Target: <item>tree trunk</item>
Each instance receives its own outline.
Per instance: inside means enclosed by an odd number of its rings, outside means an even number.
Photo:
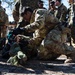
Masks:
[[[21,0],[22,7],[25,6],[30,6],[33,10],[37,8],[38,8],[38,0]]]

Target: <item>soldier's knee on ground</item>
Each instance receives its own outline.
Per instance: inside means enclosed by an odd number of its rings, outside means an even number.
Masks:
[[[44,60],[53,60],[58,59],[56,58],[60,56],[60,54],[57,54],[48,49],[44,48],[46,47],[40,46],[38,53],[38,58]]]

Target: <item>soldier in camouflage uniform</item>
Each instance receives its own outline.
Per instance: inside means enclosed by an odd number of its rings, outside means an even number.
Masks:
[[[61,3],[61,0],[56,0],[55,5],[58,6],[57,11],[56,9],[55,15],[59,20],[60,22],[64,23],[66,19],[67,11],[66,5],[65,7],[63,3]]]
[[[54,1],[50,1],[49,8],[49,12],[53,14],[54,16],[56,8],[55,6],[55,2]]]
[[[28,41],[28,45],[27,46],[28,46],[27,49],[24,50],[24,51],[27,51],[25,53],[26,54],[26,57],[27,59],[30,59],[32,56],[35,55],[36,52],[38,47],[39,47],[43,39],[45,38],[49,31],[52,29],[57,25],[59,24],[59,22],[58,19],[54,17],[52,14],[49,13],[46,9],[39,9],[37,10],[35,15],[36,17],[35,17],[35,21],[32,23],[22,28],[25,28],[25,31],[34,32],[34,34],[33,34],[33,38],[27,37],[22,35],[17,35],[18,38],[17,38],[17,44],[19,42],[19,37],[22,38]],[[13,55],[14,53],[13,52],[15,52],[15,47],[13,47],[12,52],[10,53],[11,54]],[[20,50],[20,48],[19,49],[17,48],[18,50]],[[16,53],[17,54],[17,52]],[[27,43],[27,42],[26,42]],[[26,45],[25,45],[26,46]],[[12,54],[13,53],[13,54]]]
[[[74,26],[75,22],[74,20],[75,18],[75,4],[74,0],[68,0],[68,1],[70,5],[70,7],[68,13],[68,17],[69,15],[68,19],[68,23],[71,28],[71,35],[73,39],[74,44],[75,42],[75,24]]]
[[[37,48],[40,44],[44,38],[45,38],[49,31],[55,27],[57,25],[58,25],[59,22],[57,18],[56,18],[45,9],[38,9],[35,14],[35,22],[32,23],[26,26],[25,27],[26,30],[30,32],[34,31],[33,36],[34,37],[29,40],[29,46],[32,48]],[[33,43],[33,44],[32,45],[32,43]]]

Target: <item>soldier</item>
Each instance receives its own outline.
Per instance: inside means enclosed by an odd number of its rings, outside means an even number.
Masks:
[[[25,28],[25,31],[34,32],[33,37],[33,38],[28,37],[30,38],[27,37],[26,39],[26,36],[21,35],[17,35],[18,39],[17,37],[17,43],[20,42],[18,38],[21,37],[19,38],[24,38],[26,41],[27,39],[26,43],[27,43],[28,40],[28,45],[27,44],[25,45],[28,46],[27,49],[26,50],[24,49],[26,56],[27,59],[29,59],[36,54],[37,49],[40,45],[42,41],[46,36],[50,30],[54,28],[55,26],[59,24],[59,23],[58,19],[53,16],[52,14],[48,13],[49,12],[45,9],[38,9],[36,12],[35,17],[36,15],[35,19],[36,20],[32,23],[22,28]],[[16,51],[14,51],[15,49],[15,48],[14,46],[12,51],[14,52],[11,52],[11,54]],[[20,49],[19,48],[19,50],[20,50]],[[17,55],[17,52],[16,53]]]
[[[39,0],[38,3],[38,8],[41,8],[46,9],[43,4],[43,1]]]
[[[49,7],[50,5],[49,10],[49,12],[53,14],[54,16],[56,8],[55,6],[55,2],[53,1],[51,1]]]
[[[70,5],[69,12],[68,16],[69,14],[68,23],[71,28],[71,36],[73,39],[74,44],[75,42],[75,24],[74,26],[75,22],[74,20],[75,18],[75,10],[74,12],[75,8],[75,4],[74,0],[68,0],[68,1]]]
[[[66,20],[67,10],[66,5],[65,7],[63,3],[60,2],[63,0],[56,0],[55,5],[58,6],[57,11],[56,9],[55,16],[60,20],[58,21],[62,22],[62,25]]]

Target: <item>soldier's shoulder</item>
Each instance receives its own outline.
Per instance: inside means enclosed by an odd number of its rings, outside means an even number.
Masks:
[[[47,10],[45,9],[37,9],[36,12],[37,14],[41,14],[42,16],[42,14],[47,12]]]

